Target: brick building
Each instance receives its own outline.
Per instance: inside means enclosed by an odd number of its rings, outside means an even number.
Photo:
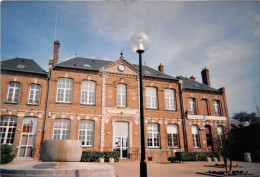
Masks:
[[[138,65],[132,64],[125,60],[122,53],[120,58],[115,61],[109,61],[76,57],[63,62],[58,63],[58,59],[59,41],[54,41],[54,59],[49,61],[49,79],[44,75],[41,88],[43,105],[34,107],[42,111],[41,121],[38,121],[38,126],[36,138],[40,143],[41,135],[43,139],[78,139],[82,141],[82,146],[83,150],[92,151],[120,151],[120,158],[130,158],[137,161],[140,157],[139,108],[139,88]],[[143,82],[146,149],[146,158],[154,160],[164,160],[175,151],[209,151],[214,150],[212,138],[218,134],[221,135],[224,127],[228,125],[229,121],[224,88],[218,90],[210,87],[209,70],[205,68],[202,72],[203,84],[196,81],[194,77],[188,78],[180,77],[176,78],[168,75],[163,72],[163,66],[161,63],[157,71],[147,66],[143,66]],[[6,77],[2,77],[1,81],[6,83],[2,88],[2,96],[1,121],[6,115],[10,115],[7,109],[8,104],[2,99],[6,97],[7,85],[12,81],[5,78],[11,78],[8,72]],[[14,145],[19,147],[20,132],[16,130]],[[29,87],[30,83],[24,81],[20,81],[25,87]],[[22,126],[22,121],[17,125],[17,129]],[[29,115],[32,108],[28,107]],[[34,156],[38,154],[37,147]],[[22,77],[18,72],[17,78]],[[35,75],[31,75],[27,77],[32,77]]]
[[[48,73],[39,66],[31,59],[16,58],[2,61],[1,62],[1,118],[0,131],[1,143],[6,144],[12,144],[14,148],[14,153],[16,153],[18,158],[25,158],[38,157],[40,146],[41,145],[44,122],[45,113]]]

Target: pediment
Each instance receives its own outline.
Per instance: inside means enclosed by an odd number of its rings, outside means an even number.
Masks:
[[[124,59],[122,58],[120,58],[120,59],[103,67],[100,71],[104,71],[110,73],[124,74],[131,75],[138,75],[138,70],[131,64]]]

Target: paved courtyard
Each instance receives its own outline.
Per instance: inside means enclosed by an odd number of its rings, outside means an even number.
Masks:
[[[216,164],[216,162],[186,162],[179,164],[176,163],[164,164],[156,162],[147,162],[148,177],[186,177],[199,177],[205,176],[200,174],[196,174],[196,172],[206,172],[210,170],[224,171],[224,168],[208,167],[208,166]],[[115,177],[139,177],[139,161],[124,160],[120,160],[120,162],[114,163],[104,163],[105,165],[109,165],[114,167]],[[260,163],[239,162],[235,162],[240,166],[238,167],[234,167],[233,170],[240,170],[247,171],[250,173],[254,174],[258,177],[260,177]],[[73,162],[64,162],[66,163],[59,162],[58,165],[62,168],[70,169],[71,167],[76,169],[87,163]],[[34,161],[25,161],[17,160],[7,165],[27,164],[32,163],[39,163]],[[100,163],[90,163],[98,165]],[[0,167],[6,165],[0,165]],[[222,163],[221,161],[217,163]]]

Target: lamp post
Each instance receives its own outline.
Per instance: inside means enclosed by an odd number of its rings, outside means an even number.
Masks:
[[[147,35],[141,32],[136,32],[132,37],[130,41],[130,45],[133,51],[138,53],[139,55],[139,76],[140,94],[140,123],[141,141],[141,151],[140,170],[140,177],[147,177],[147,166],[145,160],[145,147],[144,128],[144,121],[143,102],[143,86],[142,59],[142,53],[149,49],[150,41]]]

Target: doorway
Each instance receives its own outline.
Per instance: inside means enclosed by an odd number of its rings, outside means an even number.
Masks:
[[[36,118],[24,118],[22,128],[21,138],[20,143],[19,157],[33,157],[34,147],[35,146],[36,132],[38,119]]]
[[[119,151],[120,157],[121,158],[127,158],[129,157],[128,153],[129,149],[129,123],[127,122],[115,122],[115,137],[114,135],[115,141],[114,140],[115,144],[114,145],[115,149],[113,150],[118,151]]]
[[[212,152],[213,148],[213,141],[211,131],[211,126],[210,125],[206,125],[205,128],[206,138],[208,150],[211,150]]]

